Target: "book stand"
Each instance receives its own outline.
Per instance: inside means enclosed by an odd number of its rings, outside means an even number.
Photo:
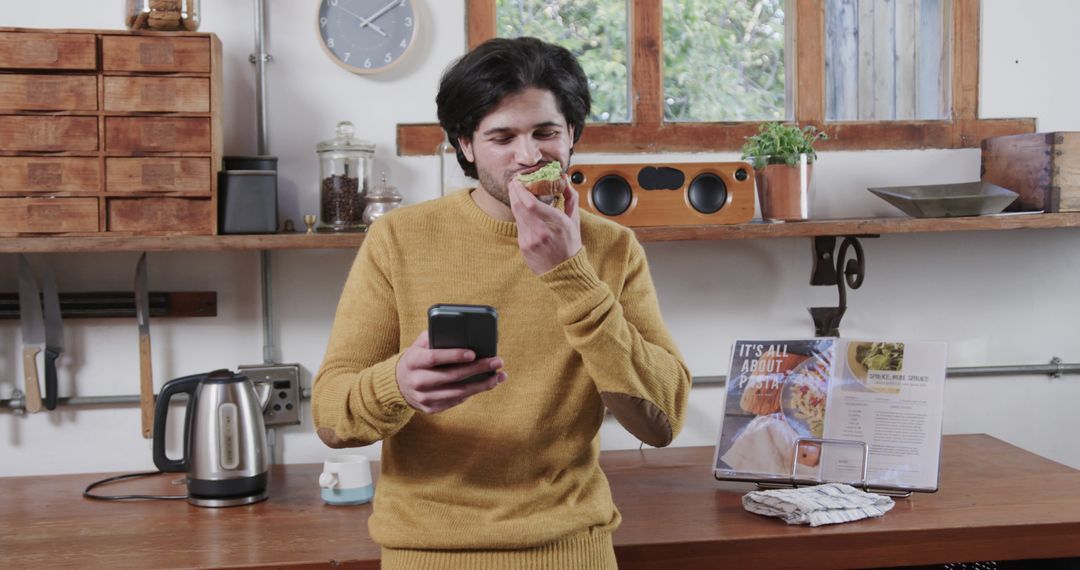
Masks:
[[[867,481],[869,454],[869,446],[866,442],[857,440],[831,439],[799,436],[794,442],[792,453],[792,467],[789,480],[774,479],[755,481],[756,485],[762,489],[795,488],[833,482],[849,484],[862,490],[900,498],[908,497],[913,493],[909,490],[874,487],[870,486]],[[797,474],[799,449],[802,443],[820,443],[823,452],[826,445],[836,445],[858,447],[861,451],[861,476],[858,482],[838,481],[827,481],[820,479],[809,479],[801,477]]]

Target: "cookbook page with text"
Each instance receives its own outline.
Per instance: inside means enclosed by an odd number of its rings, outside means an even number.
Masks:
[[[829,439],[863,441],[869,445],[867,480],[871,485],[927,491],[936,490],[938,482],[946,359],[946,343],[921,341],[866,341],[841,339],[837,345],[825,416],[825,437]],[[826,445],[822,451],[823,478],[836,481],[858,481],[861,477],[861,458],[854,456],[850,448]]]

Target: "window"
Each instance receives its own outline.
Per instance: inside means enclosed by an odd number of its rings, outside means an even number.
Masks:
[[[949,66],[950,47],[951,2],[943,0],[826,0],[825,11],[826,121],[858,120],[949,120],[951,113],[951,74]]]
[[[785,0],[758,0],[752,3],[741,0],[663,0],[663,92],[664,120],[693,122],[783,120],[792,116],[786,95],[785,28]]]
[[[755,0],[763,12],[771,8],[770,29],[779,29],[777,17],[783,12],[784,51],[785,118],[823,129],[831,136],[818,147],[824,150],[979,147],[983,138],[1034,131],[1034,119],[978,119],[979,0]],[[916,15],[938,3],[942,14],[948,9],[950,20],[941,20],[941,39],[944,50],[938,72],[947,71],[936,87],[949,109],[932,120],[921,120],[917,105],[914,119],[903,114],[850,117],[850,103],[839,106],[827,102],[828,97],[839,97],[838,87],[847,88],[846,74],[829,82],[827,73],[838,69],[826,62],[827,53],[834,53],[826,34],[826,11],[863,6],[878,6],[904,3],[918,6]],[[666,1],[662,0],[626,0],[629,22],[628,54],[630,86],[629,123],[591,123],[575,149],[579,152],[644,153],[659,152],[738,151],[746,135],[756,132],[758,121],[773,117],[751,117],[760,111],[739,111],[744,116],[720,118],[703,103],[686,103],[692,100],[677,89],[678,82],[665,77],[663,62],[668,52],[664,40],[678,44],[677,22],[665,23],[665,11],[672,15],[677,4],[709,5],[707,0]],[[403,155],[429,155],[435,153],[444,136],[437,124],[398,126],[398,154]],[[473,47],[497,34],[497,0],[466,0],[469,46]],[[559,5],[601,4],[601,0],[560,0]],[[711,0],[712,4],[732,7],[743,2]],[[901,82],[892,92],[908,89],[909,82]],[[703,28],[720,37],[724,32]],[[722,27],[732,24],[718,21],[714,25]],[[766,91],[774,90],[779,83],[772,83]]]
[[[629,123],[631,119],[628,102],[630,93],[628,43],[628,19],[626,0],[577,0],[570,2],[555,0],[496,0],[496,30],[499,37],[533,36],[565,47],[575,55],[589,79],[592,107],[589,122]]]

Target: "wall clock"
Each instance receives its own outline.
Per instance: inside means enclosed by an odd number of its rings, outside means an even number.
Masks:
[[[335,63],[354,73],[368,74],[385,71],[398,63],[411,49],[417,37],[418,23],[414,0],[320,0],[317,24],[322,47]]]

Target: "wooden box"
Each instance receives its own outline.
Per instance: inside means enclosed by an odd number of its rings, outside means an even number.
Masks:
[[[95,70],[97,66],[96,37],[93,33],[84,32],[80,33],[9,29],[0,29],[0,68],[19,69],[63,70]]]
[[[0,198],[0,220],[13,232],[44,233],[98,232],[98,198],[26,198]]]
[[[0,236],[39,235],[144,235],[215,234],[218,228],[217,186],[222,154],[221,43],[213,34],[185,32],[131,32],[111,30],[51,30],[0,28]]]
[[[1080,211],[1080,132],[1052,132],[1014,135],[989,138],[982,142],[982,180],[1017,192],[1020,198],[1008,209],[1021,211],[1074,212]]]

